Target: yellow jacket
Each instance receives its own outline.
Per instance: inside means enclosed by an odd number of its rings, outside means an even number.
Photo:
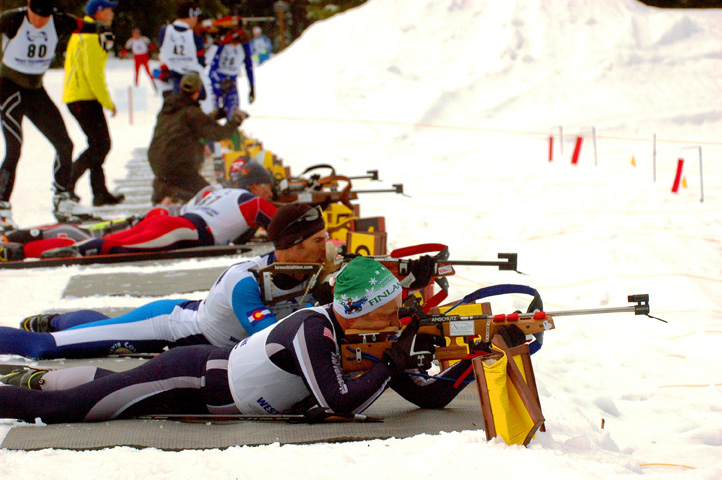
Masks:
[[[98,34],[72,34],[68,43],[64,67],[65,71],[64,88],[62,102],[67,103],[84,100],[97,100],[105,109],[112,110],[114,106],[107,88],[105,80],[105,66],[109,54],[101,47]],[[86,16],[84,21],[94,21],[91,17]]]

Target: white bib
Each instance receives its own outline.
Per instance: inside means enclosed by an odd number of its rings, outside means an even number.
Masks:
[[[284,371],[271,362],[266,352],[266,339],[273,328],[267,328],[238,343],[231,352],[229,359],[229,385],[235,405],[243,414],[259,414],[263,415],[283,413],[302,400],[310,394],[301,377]]]
[[[218,67],[217,71],[221,74],[228,76],[235,76],[239,75],[241,66],[245,58],[245,54],[243,45],[237,44],[228,44],[223,47],[218,62]]]
[[[160,48],[160,60],[167,65],[169,70],[184,74],[194,71],[200,71],[200,66],[197,59],[197,51],[194,39],[193,31],[190,29],[180,32],[171,26],[166,29],[163,43]]]
[[[25,74],[41,75],[47,71],[53,59],[58,42],[53,16],[43,28],[37,29],[29,22],[28,18],[24,16],[23,21],[14,38],[10,39],[4,52],[3,63],[12,69]]]

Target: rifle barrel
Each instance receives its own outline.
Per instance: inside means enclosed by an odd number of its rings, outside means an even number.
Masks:
[[[577,315],[600,314],[608,313],[635,312],[635,306],[627,306],[625,307],[613,307],[605,308],[589,309],[569,310],[554,312],[545,312],[552,316],[572,316]]]

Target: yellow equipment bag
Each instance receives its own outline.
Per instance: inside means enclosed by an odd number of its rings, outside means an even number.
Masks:
[[[500,336],[496,335],[492,342],[492,354],[485,357],[478,357],[472,360],[484,419],[487,441],[499,435],[508,445],[517,444],[527,445],[539,428],[543,428],[544,419],[542,414],[530,359],[528,346],[525,344],[509,349]]]

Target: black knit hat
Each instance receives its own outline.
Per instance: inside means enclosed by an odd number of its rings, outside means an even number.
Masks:
[[[301,203],[294,203],[285,205],[276,211],[267,229],[268,234],[276,249],[283,250],[291,247],[314,235],[325,228],[325,224],[320,207],[310,207],[309,205]]]
[[[52,15],[54,8],[54,0],[30,0],[29,5],[29,9],[34,13],[42,17],[48,17]]]

